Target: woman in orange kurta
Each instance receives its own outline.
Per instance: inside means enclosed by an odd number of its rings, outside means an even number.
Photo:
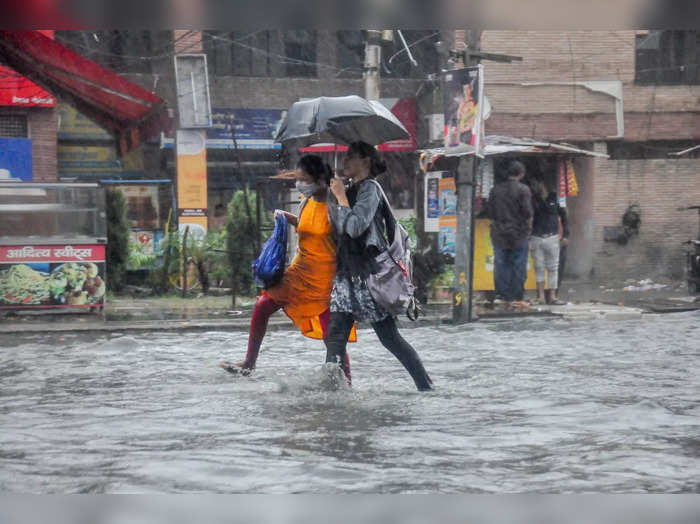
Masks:
[[[299,236],[297,254],[280,282],[264,291],[258,298],[251,321],[248,348],[245,361],[235,364],[224,362],[220,366],[230,372],[248,374],[254,369],[261,344],[265,334],[269,317],[281,308],[306,337],[317,339],[324,339],[329,316],[330,295],[336,270],[336,248],[327,208],[328,188],[333,173],[318,155],[305,155],[299,162],[297,173],[297,188],[305,198],[299,216],[282,211],[275,213],[283,213],[291,225],[295,226]],[[350,381],[349,362],[346,375]],[[351,335],[351,342],[355,339],[354,331]]]

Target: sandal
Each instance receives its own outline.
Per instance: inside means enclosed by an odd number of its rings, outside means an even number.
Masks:
[[[236,375],[249,376],[252,370],[243,366],[243,363],[234,363],[227,361],[223,361],[218,364],[221,368],[230,373]]]

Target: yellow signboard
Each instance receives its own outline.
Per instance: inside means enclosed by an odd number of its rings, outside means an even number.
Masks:
[[[117,153],[116,146],[112,144],[101,146],[90,146],[68,145],[59,142],[57,150],[58,173],[60,177],[81,177],[92,176],[100,178],[123,177],[132,174],[142,174],[144,169],[142,149],[133,150],[120,157]]]
[[[58,129],[58,140],[95,140],[114,141],[114,137],[104,129],[82,114],[77,111],[72,107],[64,103],[60,103],[58,106],[59,124]]]
[[[491,291],[495,290],[493,271],[494,271],[494,254],[490,234],[490,220],[486,219],[477,219],[475,222],[474,273],[473,289],[476,291]],[[534,270],[534,265],[531,256],[528,254],[528,271],[525,289],[530,290],[536,289]]]
[[[179,230],[184,230],[189,224],[191,234],[200,235],[205,233],[207,229],[207,177],[206,154],[206,136],[204,130],[178,130],[176,142],[177,161],[177,186],[178,216]]]

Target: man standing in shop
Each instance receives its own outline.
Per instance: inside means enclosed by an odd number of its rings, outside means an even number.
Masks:
[[[528,241],[532,230],[533,218],[532,196],[529,188],[521,182],[526,173],[525,166],[519,161],[512,161],[507,168],[508,179],[498,184],[490,191],[488,203],[488,214],[491,221],[491,237],[494,250],[494,275],[496,294],[508,303],[508,309],[519,308],[523,300],[525,283],[527,277]]]

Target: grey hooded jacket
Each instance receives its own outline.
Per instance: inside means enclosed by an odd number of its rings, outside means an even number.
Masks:
[[[366,247],[375,246],[379,252],[386,250],[385,223],[383,213],[377,213],[383,203],[383,199],[378,187],[370,181],[365,179],[357,184],[357,193],[355,202],[351,208],[341,206],[336,202],[329,206],[329,216],[338,236],[344,233],[356,240],[366,233],[365,242]]]

